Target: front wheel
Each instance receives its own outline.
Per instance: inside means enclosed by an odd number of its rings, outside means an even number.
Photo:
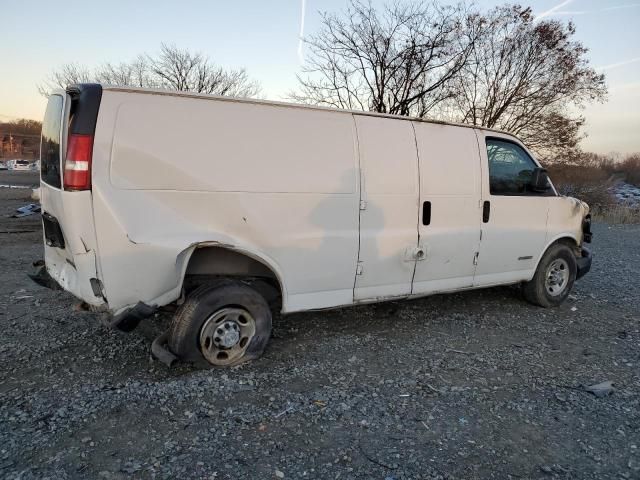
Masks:
[[[263,352],[271,334],[272,322],[271,312],[265,299],[257,291],[239,282],[224,280],[216,284],[199,287],[190,294],[175,314],[170,330],[168,343],[171,351],[183,360],[205,365],[222,366],[233,366],[259,357]]]
[[[524,284],[523,290],[526,300],[534,304],[547,308],[560,305],[568,296],[576,279],[577,269],[576,259],[571,248],[563,244],[557,244],[550,247],[543,256],[532,280]]]

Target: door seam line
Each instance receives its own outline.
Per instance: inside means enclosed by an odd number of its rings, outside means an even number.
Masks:
[[[361,244],[361,219],[363,210],[359,209],[363,198],[363,172],[361,160],[358,129],[355,115],[351,114],[355,136],[355,142],[358,170],[358,184],[359,188],[358,209],[358,243],[357,254],[354,273],[352,293],[352,303],[356,302],[355,292],[357,283],[358,275],[357,273],[360,262]]]
[[[416,248],[420,247],[420,227],[422,208],[421,199],[421,181],[420,158],[414,122],[410,122],[413,132],[417,166],[417,180],[418,184],[417,203],[417,213],[416,234],[417,232]],[[414,260],[413,273],[411,279],[410,295],[414,295],[414,282],[418,263],[417,259]]]

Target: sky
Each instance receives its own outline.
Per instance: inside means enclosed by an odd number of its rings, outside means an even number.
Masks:
[[[304,46],[300,49],[301,25],[305,36],[312,34],[320,25],[319,11],[339,11],[345,7],[347,0],[184,0],[180,1],[148,0],[104,0],[100,2],[69,0],[58,2],[47,0],[0,0],[2,23],[0,30],[0,122],[16,118],[42,119],[46,101],[37,91],[37,86],[59,65],[72,62],[92,66],[108,61],[115,62],[131,60],[141,53],[156,53],[162,42],[204,53],[217,63],[227,67],[245,67],[251,76],[261,83],[265,98],[282,101],[295,86],[304,56]],[[582,113],[587,119],[585,131],[589,137],[581,143],[584,149],[600,153],[619,153],[640,152],[640,2],[628,0],[519,0],[520,4],[531,6],[536,16],[574,21],[577,30],[576,36],[589,50],[588,56],[593,66],[606,74],[609,94],[608,103],[588,106]],[[477,7],[488,9],[506,2],[493,0],[476,0]],[[385,0],[372,0],[374,4],[382,4]]]

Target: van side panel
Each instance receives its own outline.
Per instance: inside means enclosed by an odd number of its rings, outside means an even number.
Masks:
[[[180,296],[183,253],[196,244],[209,243],[245,252],[272,268],[282,283],[284,312],[351,304],[358,247],[359,179],[352,114],[251,104],[215,99],[198,99],[104,90],[94,145],[93,186],[94,209],[103,283],[112,312],[140,302],[166,304]]]
[[[133,190],[167,190],[221,192],[354,194],[356,188],[351,115],[322,111],[309,111],[264,105],[185,98],[137,95],[120,103],[117,113],[111,158],[111,181],[115,188]]]

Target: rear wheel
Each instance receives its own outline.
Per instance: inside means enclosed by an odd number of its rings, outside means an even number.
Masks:
[[[272,322],[271,312],[265,299],[257,292],[248,286],[236,281],[223,280],[215,284],[202,286],[193,291],[175,314],[170,330],[168,345],[171,351],[183,360],[205,365],[222,366],[233,366],[259,357],[263,352],[270,337]]]
[[[575,257],[571,248],[564,244],[557,244],[550,247],[543,256],[532,280],[524,284],[523,290],[525,298],[532,303],[547,308],[560,305],[568,296],[576,279],[577,265]]]

